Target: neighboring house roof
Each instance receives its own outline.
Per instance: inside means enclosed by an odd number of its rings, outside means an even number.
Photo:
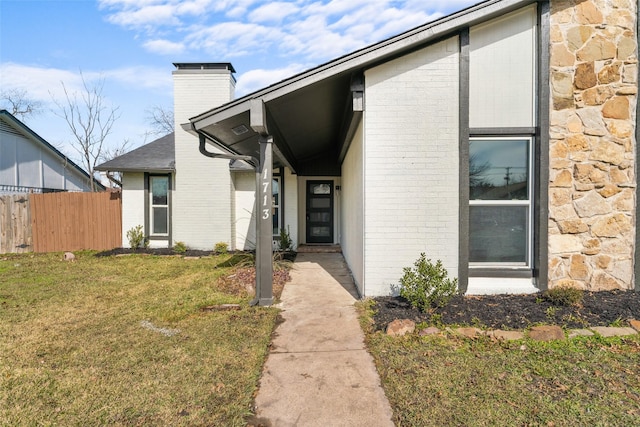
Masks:
[[[194,117],[182,127],[188,131],[202,135],[211,143],[231,153],[259,158],[258,132],[251,128],[252,104],[254,109],[264,107],[268,131],[274,138],[274,166],[286,165],[299,174],[315,175],[320,164],[324,171],[332,170],[339,174],[340,165],[363,112],[363,74],[366,69],[376,66],[455,35],[461,30],[533,3],[536,0],[488,0],[336,59]]]
[[[99,165],[94,169],[104,171],[131,172],[175,171],[175,133],[173,132],[131,151]]]
[[[62,159],[64,163],[69,165],[88,180],[91,178],[89,173],[70,159],[17,118],[6,110],[2,109],[0,112],[0,120],[22,135],[37,142],[45,147],[55,155]],[[104,190],[107,188],[94,178],[94,181],[99,190]]]

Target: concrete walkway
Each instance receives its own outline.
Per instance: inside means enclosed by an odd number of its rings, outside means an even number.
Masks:
[[[275,427],[296,426],[393,426],[391,409],[380,385],[380,380],[371,357],[364,345],[364,339],[353,304],[358,296],[341,253],[303,253],[298,255],[291,273],[292,280],[285,285],[280,306],[284,322],[277,327],[270,354],[267,359],[256,400],[257,417],[261,424]]]

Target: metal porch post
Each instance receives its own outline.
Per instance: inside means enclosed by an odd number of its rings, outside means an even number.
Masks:
[[[253,303],[262,306],[269,306],[273,303],[272,286],[273,275],[272,240],[273,229],[272,214],[272,184],[273,164],[272,160],[273,138],[268,135],[260,135],[259,139],[260,151],[260,163],[256,171],[257,182],[256,201],[257,213],[256,274],[256,297]]]

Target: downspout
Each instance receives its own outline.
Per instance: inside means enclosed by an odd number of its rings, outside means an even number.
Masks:
[[[260,162],[254,157],[250,156],[230,154],[220,153],[215,153],[207,151],[206,146],[206,141],[207,137],[200,132],[196,131],[199,137],[199,150],[201,154],[207,157],[212,158],[218,158],[232,160],[242,160],[250,163],[255,169],[255,165]]]

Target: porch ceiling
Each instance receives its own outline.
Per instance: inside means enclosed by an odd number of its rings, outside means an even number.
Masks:
[[[277,98],[265,101],[265,106],[269,133],[273,135],[275,147],[274,167],[289,165],[296,169],[302,164],[319,157],[326,158],[328,152],[337,163],[337,155],[344,119],[347,113],[351,79],[350,74],[346,73],[295,90]],[[244,103],[239,105],[218,121],[194,126],[196,130],[206,135],[217,145],[221,145],[236,154],[259,157],[258,134],[250,127],[250,103]],[[244,133],[237,132],[245,129]]]

